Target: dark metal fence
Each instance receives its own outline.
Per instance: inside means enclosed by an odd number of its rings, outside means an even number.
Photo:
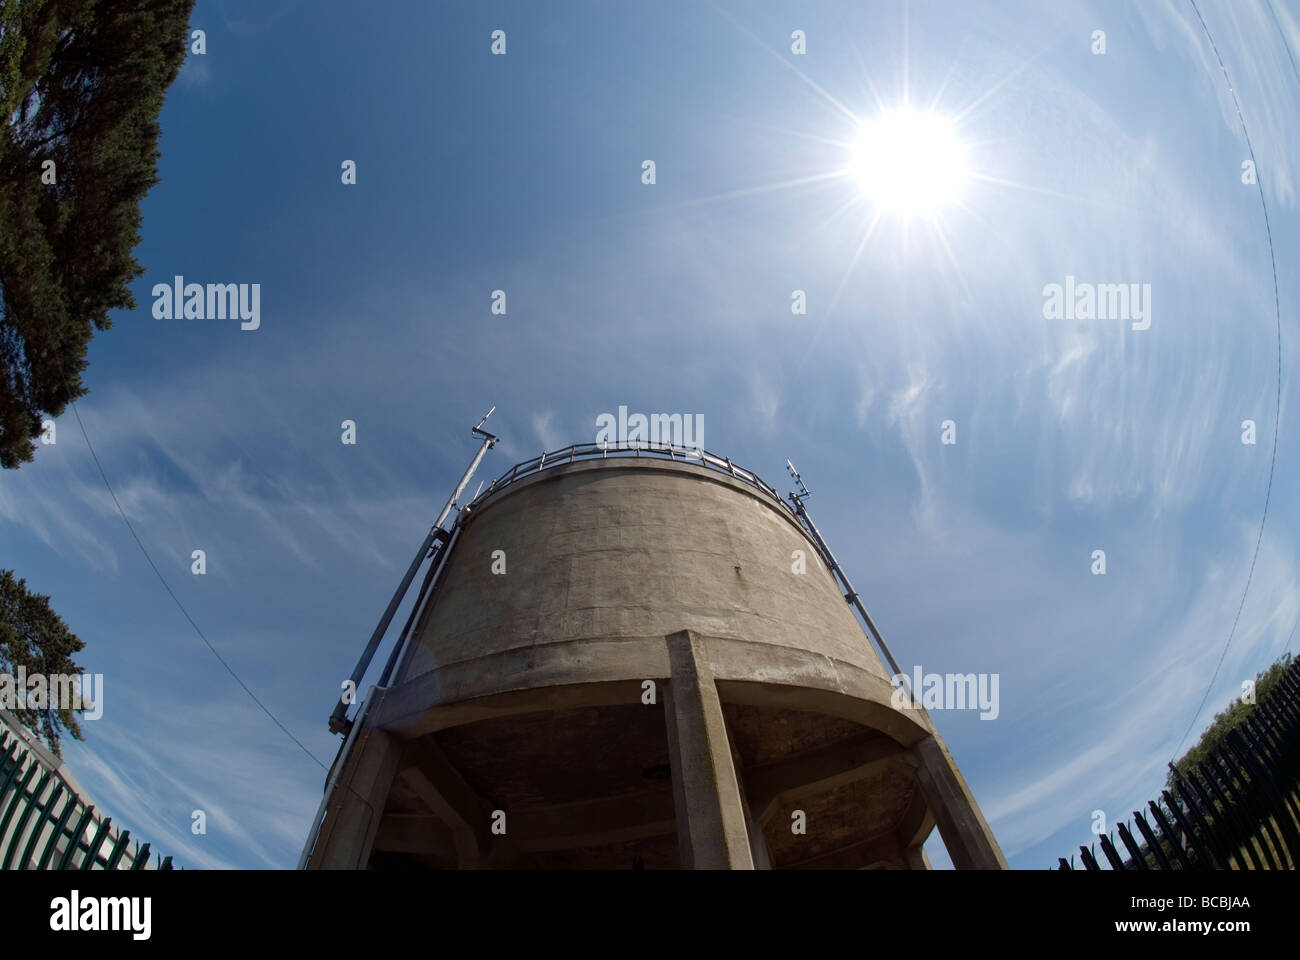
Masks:
[[[102,816],[82,797],[78,789],[58,769],[57,761],[38,743],[29,742],[0,726],[0,869],[79,870],[149,870],[149,843],[130,845],[129,831],[114,831],[111,818]],[[160,860],[155,869],[172,870],[171,856]]]
[[[1116,826],[1122,850],[1108,834],[1098,838],[1104,865],[1091,847],[1079,846],[1082,866],[1089,870],[1294,869],[1300,860],[1300,660],[1293,660],[1251,713],[1227,733],[1223,743],[1206,758],[1182,772],[1171,763],[1172,787],[1147,804],[1147,813],[1133,811],[1132,827],[1126,822]],[[1059,858],[1060,870],[1075,869],[1072,859]]]

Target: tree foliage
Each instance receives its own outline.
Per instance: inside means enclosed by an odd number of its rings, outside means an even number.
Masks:
[[[1254,703],[1248,703],[1237,697],[1225,710],[1217,714],[1212,722],[1203,733],[1198,743],[1187,751],[1175,764],[1179,771],[1185,773],[1203,761],[1223,744],[1229,731],[1238,725],[1256,709],[1255,704],[1271,691],[1291,662],[1291,654],[1285,653],[1265,671],[1256,675],[1254,687]],[[1174,784],[1174,774],[1171,770],[1167,778],[1167,787],[1172,791]]]
[[[127,285],[144,272],[131,253],[140,240],[140,201],[156,182],[158,119],[165,93],[178,73],[186,54],[186,31],[193,0],[0,0],[0,106],[5,124],[0,130],[0,467],[13,468],[32,459],[44,414],[58,417],[69,402],[87,393],[81,378],[93,332],[110,328],[109,311],[136,307]]]
[[[24,579],[16,579],[11,571],[0,569],[0,672],[15,678],[22,666],[27,677],[37,674],[46,676],[81,674],[83,670],[72,659],[72,655],[81,650],[85,645],[51,608],[48,596],[30,593]],[[60,754],[60,732],[64,730],[78,740],[83,738],[74,711],[65,704],[61,707],[48,703],[42,708],[25,707],[12,710],[18,720],[42,737],[53,752]]]

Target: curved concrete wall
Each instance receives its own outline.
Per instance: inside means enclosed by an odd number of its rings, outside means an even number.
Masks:
[[[806,661],[809,653],[855,667],[887,681],[888,675],[805,533],[788,514],[752,486],[707,468],[661,460],[612,457],[555,467],[514,483],[482,502],[467,520],[436,595],[417,630],[417,638],[398,679],[405,680],[448,665],[504,654],[558,653],[551,645],[570,643],[575,662],[582,661],[582,645],[607,649],[611,641],[651,641],[661,651],[665,636],[684,630],[784,649]],[[795,683],[755,659],[751,680]],[[505,552],[506,574],[491,573],[493,551]],[[802,550],[808,572],[792,574],[792,553]]]

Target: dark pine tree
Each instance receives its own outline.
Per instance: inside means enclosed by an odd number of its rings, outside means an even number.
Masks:
[[[48,678],[60,675],[82,674],[82,669],[72,661],[72,655],[83,648],[84,644],[49,606],[49,597],[28,592],[25,580],[14,578],[12,571],[0,570],[0,674],[8,674],[7,679],[0,679],[0,688],[12,694],[19,667],[25,668],[25,675],[41,674]],[[43,708],[28,706],[12,711],[19,721],[43,738],[54,754],[60,754],[60,732],[64,730],[78,740],[83,738],[73,709],[66,705],[56,707],[47,701]],[[9,706],[3,702],[10,697],[0,698],[0,706]]]
[[[188,21],[194,0],[0,0],[0,259],[0,467],[13,468],[32,459],[44,415],[59,416],[69,403],[88,392],[81,381],[93,332],[110,328],[109,311],[136,307],[127,285],[144,272],[131,253],[140,240],[140,201],[157,181],[159,110],[186,56]]]

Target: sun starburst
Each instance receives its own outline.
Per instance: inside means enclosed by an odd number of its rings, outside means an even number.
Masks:
[[[848,173],[857,183],[861,194],[882,210],[904,216],[932,216],[959,197],[970,176],[967,166],[968,149],[955,134],[952,122],[934,114],[903,109],[885,112],[863,124],[852,147]]]

